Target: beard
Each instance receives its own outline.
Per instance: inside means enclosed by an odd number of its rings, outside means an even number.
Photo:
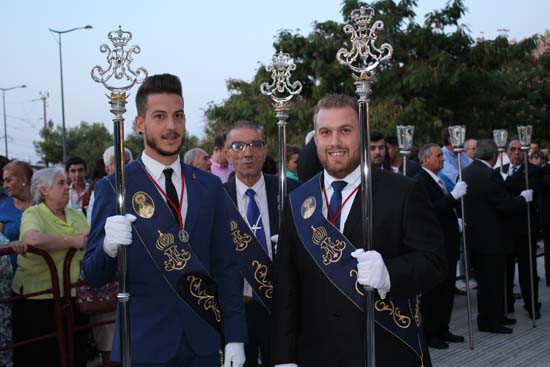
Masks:
[[[175,149],[171,150],[171,151],[160,148],[158,143],[156,139],[150,136],[148,136],[145,132],[145,139],[148,146],[162,156],[171,156],[178,155],[182,148],[184,144],[184,140],[183,137],[182,137],[179,145]]]

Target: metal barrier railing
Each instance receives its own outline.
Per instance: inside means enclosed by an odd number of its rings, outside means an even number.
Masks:
[[[12,303],[20,299],[24,299],[39,295],[52,294],[54,305],[55,332],[50,333],[40,336],[21,341],[15,343],[0,345],[0,350],[12,349],[15,348],[47,339],[56,338],[58,347],[60,367],[67,367],[66,340],[66,336],[63,325],[62,304],[57,270],[54,262],[48,252],[28,245],[28,252],[42,257],[48,267],[51,277],[52,287],[46,290],[5,298],[0,298],[0,303]],[[0,256],[10,255],[15,253],[10,247],[0,249]]]

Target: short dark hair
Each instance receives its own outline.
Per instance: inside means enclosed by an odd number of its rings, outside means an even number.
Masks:
[[[316,105],[314,109],[313,120],[315,125],[316,118],[318,113],[321,109],[325,109],[338,108],[349,107],[357,111],[357,98],[342,94],[328,94],[319,100]]]
[[[490,139],[480,139],[477,144],[475,157],[478,159],[486,161],[490,160],[498,151],[498,148],[494,140]]]
[[[214,140],[214,147],[217,148],[222,149],[225,147],[225,143],[227,135],[227,133],[221,133],[216,136]]]
[[[87,166],[85,161],[81,158],[77,156],[74,156],[67,160],[65,166],[65,171],[68,172],[71,165],[74,165],[83,164],[84,166],[85,171],[87,171]]]
[[[300,154],[300,147],[296,145],[291,144],[287,144],[286,147],[286,161],[288,162],[293,155],[296,154]]]
[[[390,145],[394,147],[398,147],[399,146],[397,137],[393,135],[385,138],[385,143]]]
[[[382,140],[384,140],[384,136],[379,130],[373,129],[372,129],[370,133],[370,141],[372,142],[376,142]]]
[[[182,95],[182,88],[180,79],[176,76],[171,74],[159,74],[147,77],[138,89],[135,100],[136,102],[136,108],[139,116],[144,117],[147,106],[147,97],[151,94],[175,94],[183,98]]]

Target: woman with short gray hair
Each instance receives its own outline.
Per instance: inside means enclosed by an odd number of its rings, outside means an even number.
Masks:
[[[87,240],[89,226],[82,212],[67,207],[69,200],[69,187],[66,175],[62,168],[47,168],[35,172],[31,181],[31,193],[36,204],[25,211],[22,216],[20,231],[20,240],[29,245],[48,252],[56,266],[61,294],[63,294],[63,264],[68,251],[73,248],[78,250],[72,260],[70,268],[70,279],[72,283],[78,280],[83,253]],[[18,342],[56,331],[53,315],[54,303],[52,294],[44,294],[15,301],[13,313],[13,342]],[[52,285],[50,273],[44,260],[41,256],[28,252],[25,256],[18,255],[18,265],[11,289],[17,296],[50,289]],[[51,366],[60,365],[55,339],[47,339],[35,344],[25,345],[14,350],[14,365],[22,366],[46,365]],[[86,331],[75,333],[75,366],[86,366]],[[88,318],[75,312],[75,324],[83,324],[87,322]],[[75,291],[71,290],[74,305]]]

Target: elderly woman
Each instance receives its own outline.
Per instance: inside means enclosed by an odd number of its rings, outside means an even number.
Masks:
[[[47,251],[55,263],[62,292],[63,292],[62,282],[63,262],[68,251],[72,248],[78,249],[71,263],[70,274],[72,283],[77,280],[80,272],[80,265],[88,234],[88,224],[82,212],[66,207],[69,200],[69,186],[63,168],[45,168],[34,173],[31,182],[31,193],[36,205],[29,208],[23,213],[20,230],[20,239],[26,244]],[[16,342],[53,332],[55,328],[54,319],[54,306],[52,295],[47,294],[16,301],[14,305],[13,318],[14,338]],[[15,294],[26,294],[51,288],[51,277],[47,265],[41,256],[29,253],[24,256],[18,256],[18,265],[13,282],[12,289]],[[58,351],[55,339],[49,339],[14,349],[14,366],[29,366],[40,365],[59,366]],[[75,350],[76,366],[86,366],[86,333],[77,333],[75,337]],[[75,320],[77,324],[85,323],[87,319],[75,312]],[[73,290],[72,295],[74,300],[75,291]]]

